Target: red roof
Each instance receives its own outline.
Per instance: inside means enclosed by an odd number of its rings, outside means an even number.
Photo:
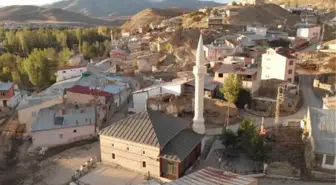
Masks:
[[[73,65],[75,66],[70,66],[58,67],[57,70],[65,70],[79,68],[86,67],[86,65]]]
[[[91,89],[88,87],[77,85],[74,86],[65,90],[68,92],[72,92],[75,93],[86,94],[99,96],[103,96],[108,97],[112,96],[112,94],[107,92],[96,89]]]

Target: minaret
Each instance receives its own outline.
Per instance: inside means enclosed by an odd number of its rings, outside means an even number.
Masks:
[[[193,68],[193,73],[195,77],[195,95],[194,104],[195,108],[194,111],[194,115],[193,122],[194,120],[193,127],[192,125],[194,131],[199,134],[205,134],[205,129],[203,113],[204,111],[204,77],[206,73],[206,68],[204,64],[205,58],[204,56],[203,43],[202,35],[200,35],[198,46],[196,53],[196,64]]]

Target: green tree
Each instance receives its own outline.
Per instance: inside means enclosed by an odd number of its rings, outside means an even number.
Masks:
[[[262,135],[260,135],[257,128],[252,120],[243,120],[243,122],[241,123],[237,133],[238,133],[239,140],[241,141],[241,148],[251,157],[255,160],[264,160],[266,155],[264,147],[264,139]]]
[[[239,92],[242,86],[241,80],[240,79],[237,75],[233,74],[229,74],[224,80],[224,84],[222,88],[220,88],[220,92],[223,94],[225,99],[231,104],[231,103],[235,103],[238,100],[239,96]],[[228,105],[227,118],[227,122],[226,127],[228,128],[229,123],[230,111],[230,105]]]
[[[223,128],[222,135],[222,141],[223,145],[227,148],[236,148],[237,146],[237,138],[238,138],[236,134],[231,130],[229,129]]]
[[[69,48],[65,48],[59,53],[59,57],[58,66],[66,66],[68,65],[68,61],[71,56],[73,55],[73,50],[72,52]]]
[[[24,67],[28,75],[30,82],[34,85],[38,87],[43,87],[48,85],[55,80],[55,75],[57,63],[55,59],[55,50],[51,48],[47,48],[49,49],[38,50],[40,49],[34,49],[27,59],[24,62]]]

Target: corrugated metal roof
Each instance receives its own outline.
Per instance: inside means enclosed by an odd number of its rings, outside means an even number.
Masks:
[[[315,152],[324,154],[328,154],[335,155],[336,153],[336,119],[335,110],[331,109],[325,109],[309,108],[310,113],[311,126],[312,132],[312,136],[315,142]]]
[[[41,103],[55,99],[60,97],[62,95],[60,94],[52,94],[54,95],[43,96],[39,96],[35,97],[31,96],[26,98],[21,101],[20,102],[17,108],[17,110],[23,109],[37,105],[41,104]]]
[[[143,144],[162,148],[181,131],[189,126],[190,122],[181,118],[171,116],[155,111],[150,110],[146,110],[146,111],[133,115],[122,120],[104,129],[100,133],[100,135],[108,136],[130,141]]]
[[[185,176],[181,178],[171,182],[165,185],[257,185],[257,179],[252,178],[236,174],[230,172],[226,172],[212,167],[209,167],[205,168]]]

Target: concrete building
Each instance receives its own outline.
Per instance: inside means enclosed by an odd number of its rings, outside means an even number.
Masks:
[[[201,153],[201,141],[203,136],[196,133],[190,128],[191,122],[177,117],[169,116],[159,112],[150,110],[146,110],[124,119],[104,129],[100,133],[100,143],[101,159],[103,163],[108,164],[114,163],[126,168],[140,172],[140,173],[156,177],[161,177],[171,179],[175,179],[180,178],[189,167],[197,160]]]
[[[220,29],[223,28],[224,20],[224,16],[215,16],[211,17],[208,17],[207,20],[208,28]]]
[[[78,65],[76,66],[72,66],[62,67],[58,68],[56,74],[56,81],[61,81],[77,77],[81,76],[82,74],[83,73],[87,71],[87,65]]]
[[[258,185],[258,181],[257,179],[241,175],[236,174],[218,169],[211,167],[207,167],[187,175],[181,178],[168,183],[165,185],[191,185],[189,184],[198,185],[239,185]]]
[[[14,91],[14,84],[10,82],[6,83],[0,82],[0,106],[3,107],[8,107],[9,105],[9,101],[13,98],[15,94],[14,93],[15,89]]]
[[[261,81],[260,76],[260,72],[258,72],[258,68],[257,64],[252,64],[238,63],[236,64],[222,64],[220,68],[216,70],[214,76],[214,80],[218,82],[223,85],[224,83],[225,78],[230,74],[234,74],[238,76],[239,76],[242,81],[242,87],[250,91],[253,97],[257,93],[260,87]]]
[[[308,24],[301,24],[303,25],[299,25],[297,29],[297,33],[296,36],[298,37],[305,38],[310,40],[313,39],[316,41],[318,41],[320,38],[321,27],[319,26]]]
[[[295,78],[296,62],[296,57],[288,53],[282,52],[279,50],[277,51],[271,48],[269,49],[268,49],[266,53],[262,55],[262,67],[261,78],[262,80],[271,79],[275,79],[284,80],[289,82],[294,83]]]
[[[311,169],[319,170],[323,169],[328,170],[333,170],[331,171],[335,176],[336,166],[336,147],[335,149],[336,143],[336,127],[335,110],[329,109],[329,110],[313,108],[309,108],[305,120],[305,132],[309,134],[307,134],[307,138],[310,144],[308,148],[305,153],[307,166]]]
[[[21,124],[25,124],[26,128],[26,131],[30,136],[32,125],[35,121],[39,111],[44,108],[55,105],[55,104],[59,104],[63,102],[63,98],[62,95],[50,95],[46,96],[31,96],[23,99],[19,104],[17,108],[18,112],[18,117],[20,125]]]
[[[112,49],[110,52],[110,57],[112,58],[116,58],[124,61],[125,59],[126,61],[127,55],[126,51],[123,50],[118,48],[114,48],[116,49]]]
[[[336,109],[336,96],[330,96],[329,98],[328,94],[324,99],[323,97],[323,109]]]
[[[267,30],[266,36],[268,39],[268,41],[281,40],[279,39],[288,40],[289,35],[288,34],[287,32],[284,32],[276,30]]]
[[[260,26],[261,25],[247,25],[246,28],[247,31],[252,32],[253,32],[257,35],[263,36],[265,37],[267,33],[268,28]]]
[[[43,146],[50,147],[70,143],[94,137],[96,136],[96,116],[95,107],[87,107],[83,105],[62,104],[58,104],[53,106],[41,109],[38,113],[36,120],[32,126],[31,134],[32,136],[32,142],[34,147],[41,147]]]
[[[238,49],[233,46],[232,46],[225,44],[207,44],[209,45],[204,45],[204,50],[206,59],[210,61],[212,60],[216,61],[218,60],[222,60],[224,57],[229,56],[235,55]]]
[[[258,35],[253,32],[242,32],[238,35],[240,35],[237,39],[238,43],[243,47],[249,48],[255,46],[265,46],[268,41],[267,37],[260,35]]]

